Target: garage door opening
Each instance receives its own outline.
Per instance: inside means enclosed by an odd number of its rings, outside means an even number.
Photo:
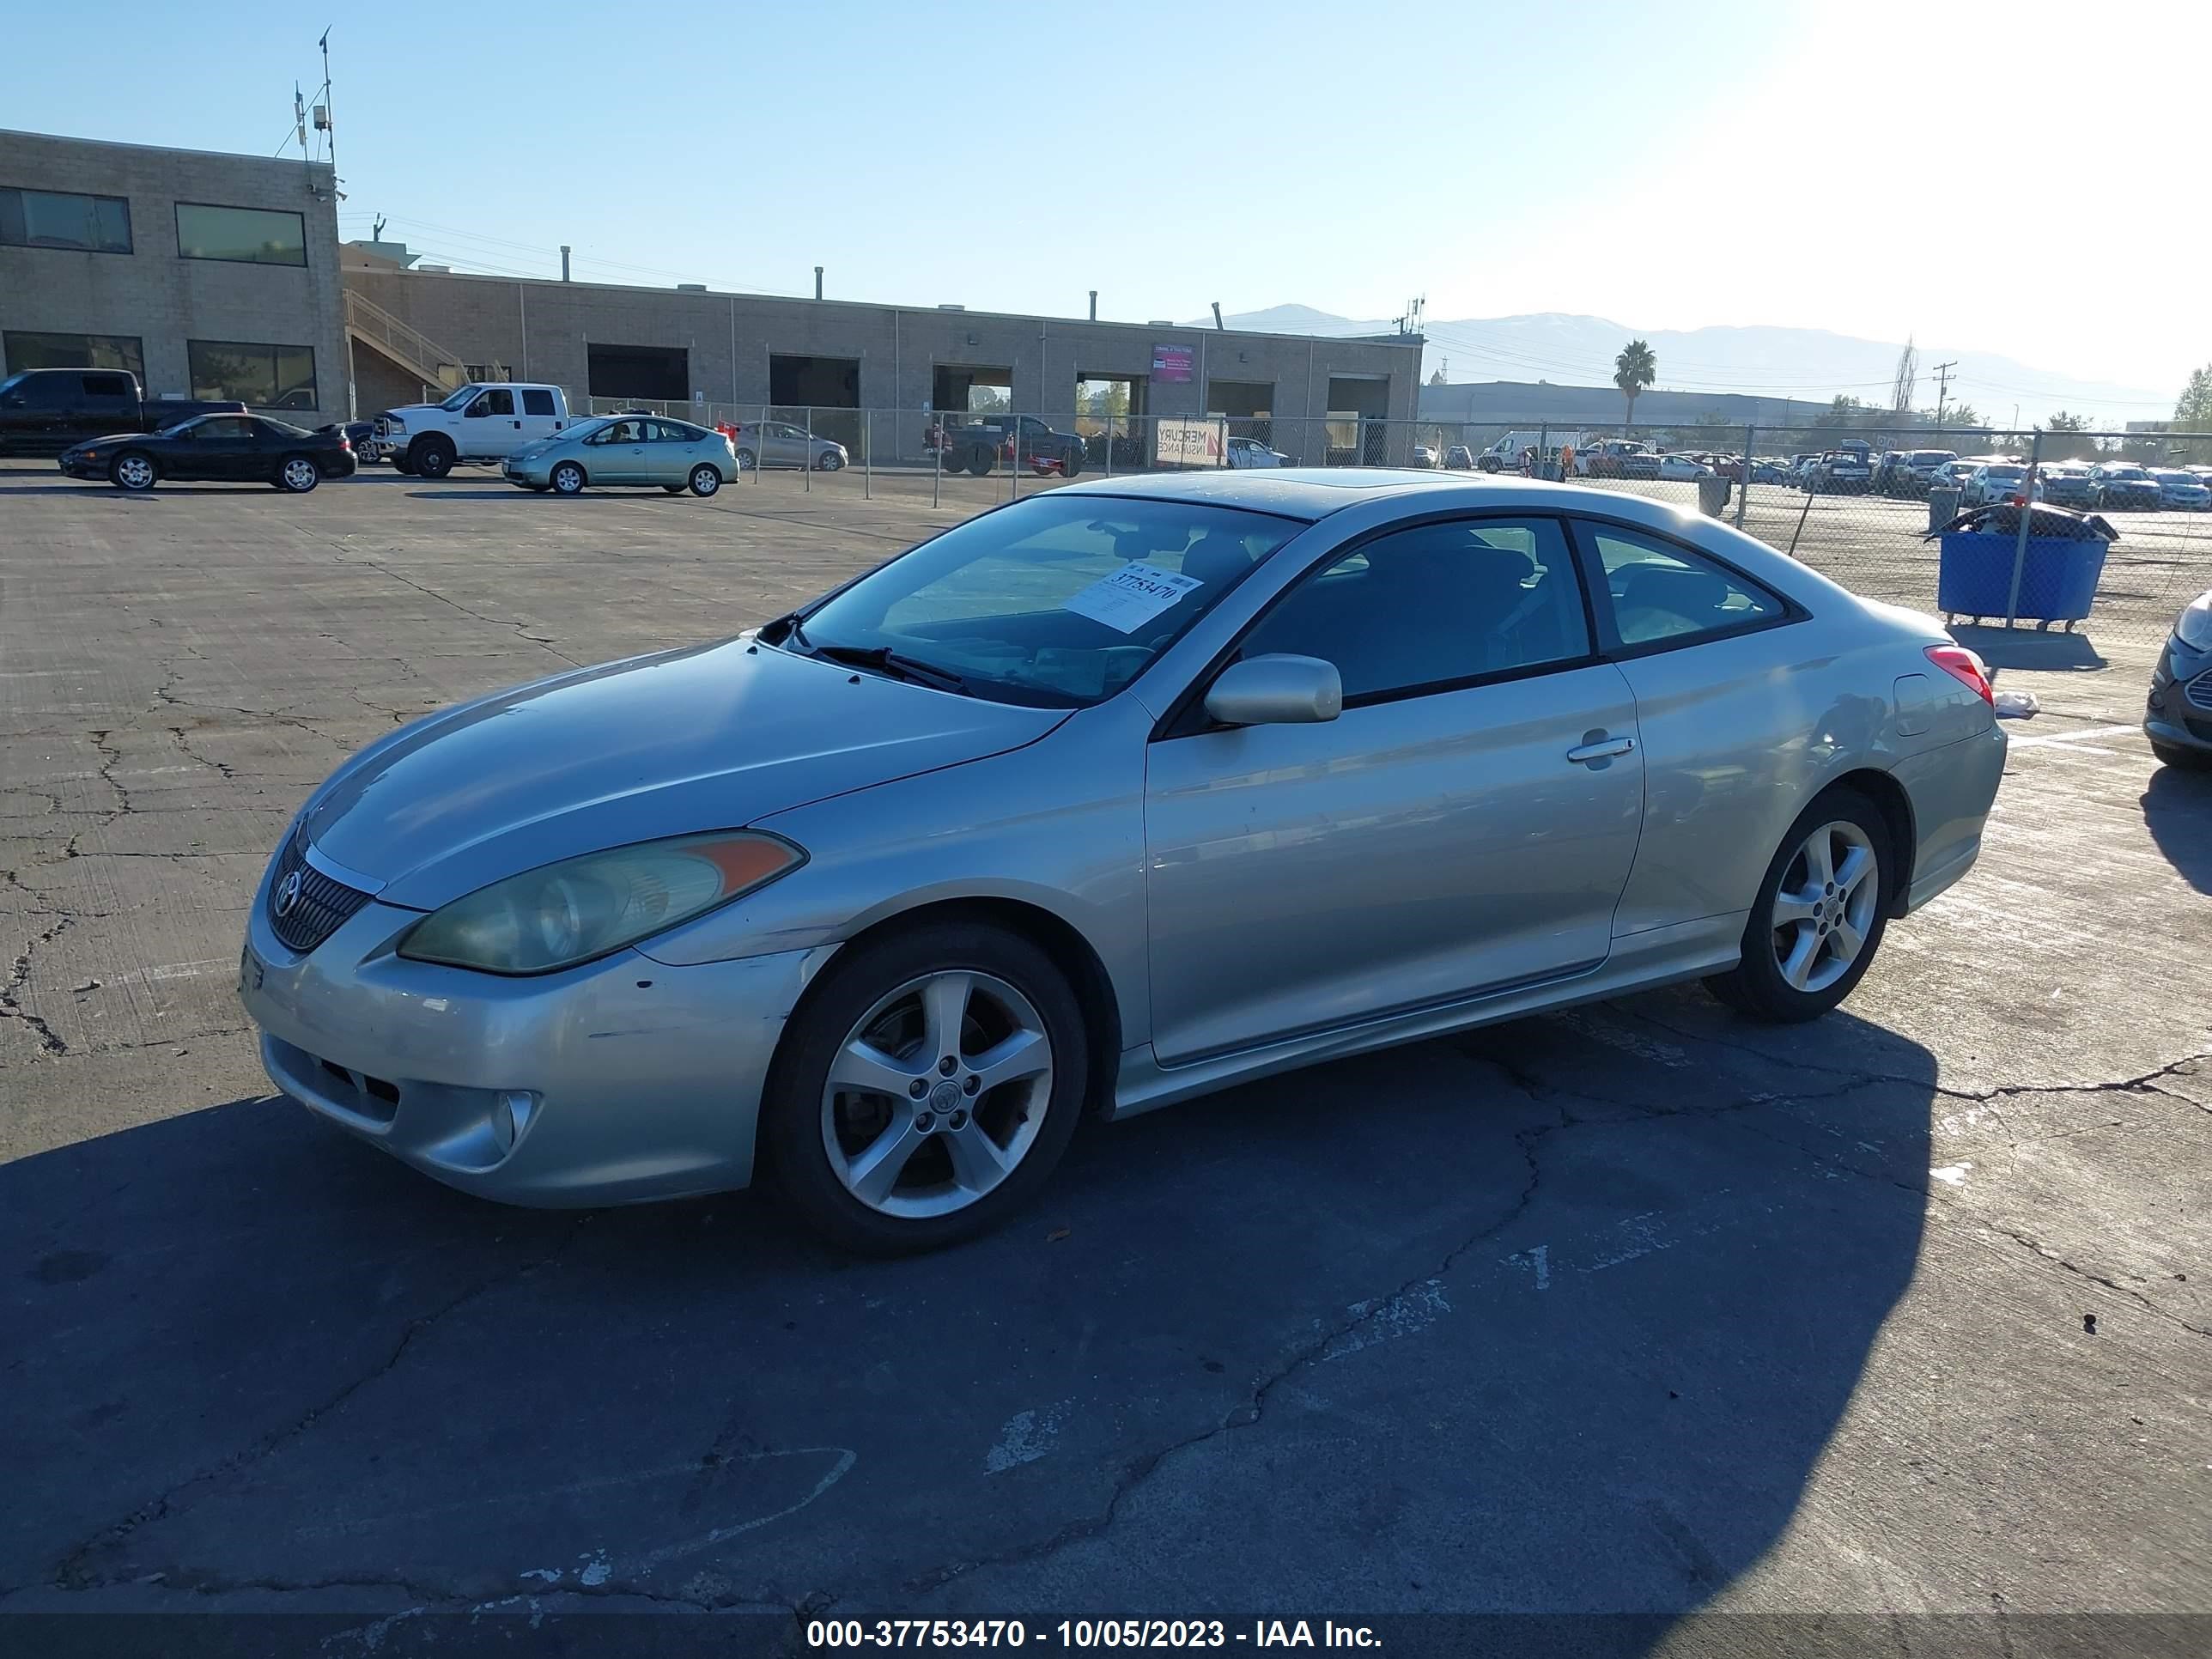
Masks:
[[[1273,404],[1275,388],[1273,383],[1214,380],[1209,382],[1206,391],[1206,412],[1211,416],[1226,417],[1230,436],[1247,437],[1271,446],[1273,439]]]
[[[1144,376],[1077,371],[1074,430],[1085,439],[1088,462],[1097,466],[1109,465],[1117,470],[1135,470],[1144,465],[1147,446],[1144,436],[1147,381]]]
[[[588,391],[592,398],[644,402],[690,402],[690,397],[687,349],[591,343],[587,345]]]
[[[1382,466],[1388,464],[1389,380],[1388,377],[1333,377],[1329,380],[1327,405],[1328,441],[1327,465]]]
[[[954,417],[967,413],[1007,412],[1012,409],[1011,368],[939,364],[933,368],[932,410]]]
[[[771,354],[769,360],[769,388],[773,418],[808,426],[813,434],[844,443],[858,459],[860,439],[860,360],[805,355]]]

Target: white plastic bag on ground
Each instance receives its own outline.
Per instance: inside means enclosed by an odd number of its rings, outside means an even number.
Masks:
[[[1998,690],[1994,694],[1993,701],[1996,715],[2000,719],[2029,719],[2039,713],[2039,702],[2033,692]]]

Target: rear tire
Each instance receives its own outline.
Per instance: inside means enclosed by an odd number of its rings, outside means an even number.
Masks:
[[[979,477],[989,476],[994,469],[997,457],[995,450],[990,447],[979,446],[969,453],[967,469],[971,475]]]
[[[417,475],[431,480],[441,479],[450,472],[458,456],[451,441],[434,433],[416,440],[410,446],[409,456],[412,471]]]
[[[1064,478],[1072,479],[1080,475],[1084,469],[1085,453],[1081,445],[1070,445],[1063,453],[1061,472]]]
[[[692,469],[688,483],[688,488],[694,495],[702,498],[710,497],[718,492],[724,481],[719,470],[711,464],[702,463]]]
[[[277,488],[287,493],[307,493],[315,489],[321,478],[319,468],[311,457],[295,454],[281,459],[275,483]]]
[[[975,923],[952,921],[891,933],[837,957],[789,1022],[770,1069],[762,1114],[762,1135],[778,1186],[807,1225],[836,1245],[861,1254],[890,1255],[936,1249],[995,1227],[1030,1201],[1045,1183],[1076,1130],[1088,1082],[1088,1035],[1081,1008],[1066,978],[1041,948],[1024,938]],[[1008,1080],[984,1087],[981,1064],[993,1051],[1014,1056],[1000,1063]],[[861,1044],[859,1088],[833,1084],[833,1068],[852,1065]],[[879,1183],[863,1197],[872,1153]],[[885,1080],[882,1091],[866,1087],[871,1072]]]
[[[736,464],[740,473],[753,470],[756,466],[757,461],[754,452],[748,448],[740,447],[736,452]]]
[[[1738,967],[1705,981],[1717,999],[1751,1018],[1775,1024],[1802,1023],[1827,1012],[1849,995],[1872,963],[1884,934],[1895,862],[1886,818],[1874,804],[1855,790],[1836,786],[1819,795],[1791,826],[1760,882],[1745,930]]]

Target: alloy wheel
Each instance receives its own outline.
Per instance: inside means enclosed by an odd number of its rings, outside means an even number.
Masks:
[[[1877,857],[1864,831],[1853,823],[1838,819],[1817,827],[1805,840],[1784,872],[1776,894],[1771,918],[1771,939],[1777,967],[1784,981],[1796,991],[1822,992],[1843,976],[1860,954],[1874,921],[1881,894]]]
[[[318,481],[316,469],[313,462],[301,458],[295,458],[286,463],[283,471],[283,483],[288,489],[295,491],[303,491],[312,489]]]
[[[976,1202],[1014,1173],[1036,1141],[1052,1095],[1054,1055],[1043,1020],[1030,1000],[1007,981],[978,971],[948,969],[908,981],[878,1000],[848,1031],[830,1066],[821,1100],[821,1136],[832,1170],[849,1194],[885,1217],[919,1218],[951,1214]]]
[[[117,464],[116,475],[118,481],[128,489],[141,489],[149,487],[153,481],[152,464],[142,457],[131,454]]]

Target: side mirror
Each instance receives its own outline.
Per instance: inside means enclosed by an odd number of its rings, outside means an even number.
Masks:
[[[1343,700],[1340,675],[1334,664],[1310,656],[1279,653],[1259,655],[1231,665],[1218,676],[1206,693],[1204,706],[1212,719],[1228,726],[1327,722],[1336,719],[1341,714]]]

